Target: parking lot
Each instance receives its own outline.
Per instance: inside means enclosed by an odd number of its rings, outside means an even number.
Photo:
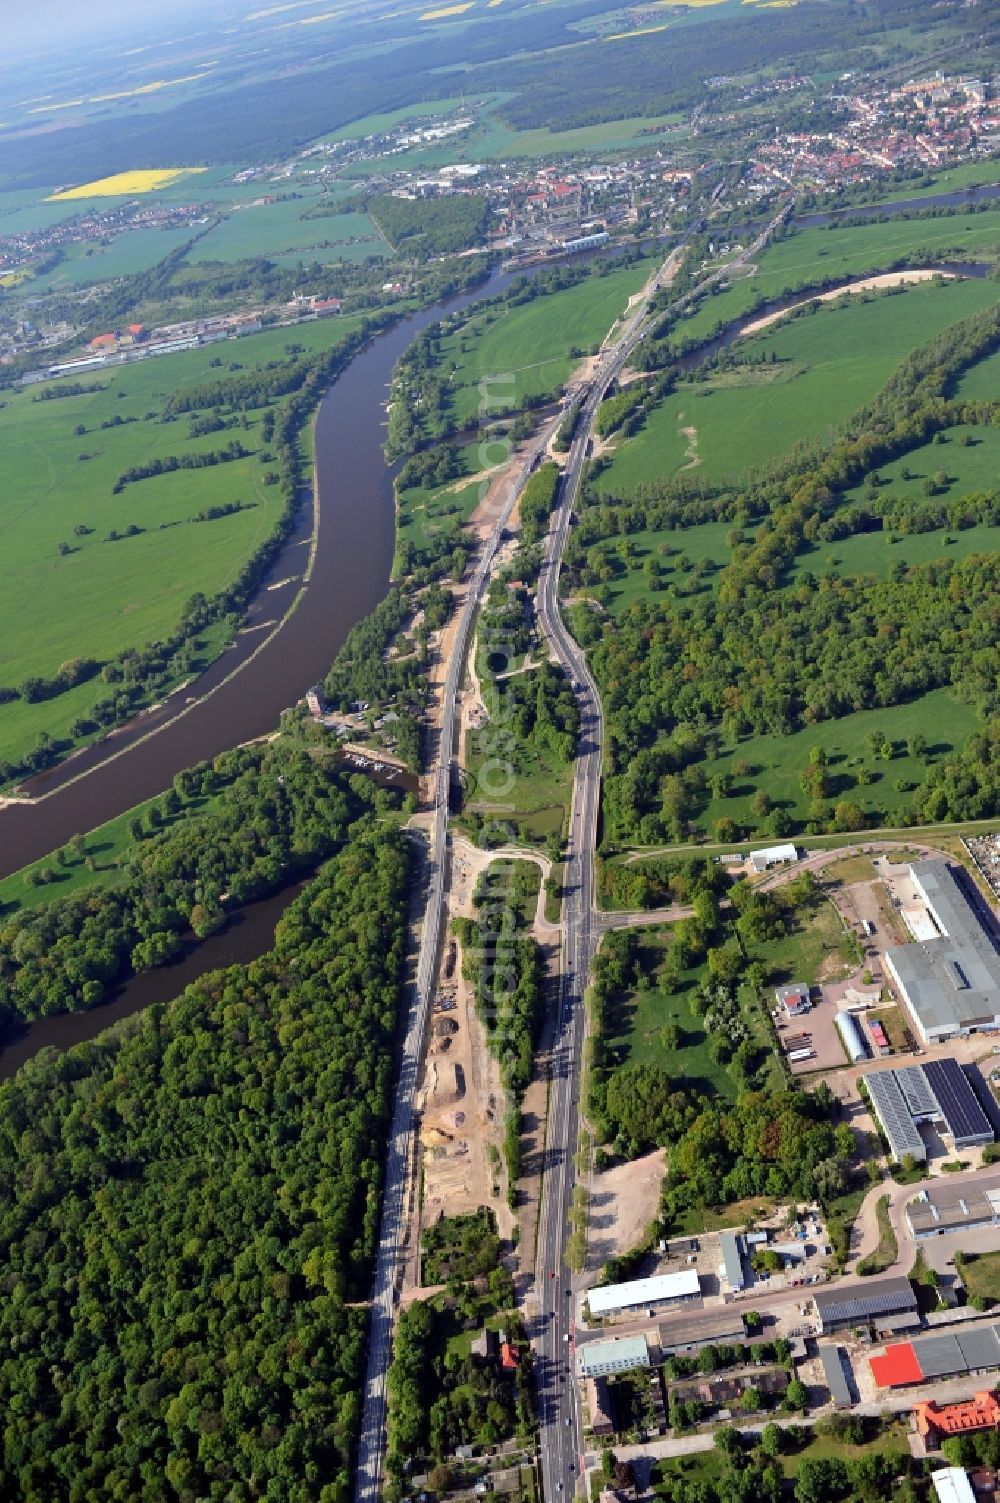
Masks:
[[[812,987],[813,1006],[810,1012],[794,1017],[787,1017],[782,1013],[775,1021],[780,1046],[787,1056],[801,1040],[801,1047],[812,1050],[810,1058],[789,1061],[789,1067],[793,1075],[803,1075],[842,1069],[848,1061],[834,1021],[839,1006],[827,997],[825,989]]]

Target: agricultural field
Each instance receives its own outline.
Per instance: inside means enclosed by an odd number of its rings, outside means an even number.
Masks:
[[[252,553],[273,531],[281,505],[281,488],[264,481],[270,467],[259,433],[259,410],[223,430],[190,437],[188,415],[166,423],[159,421],[170,395],[218,376],[232,359],[245,370],[281,356],[288,345],[311,351],[335,346],[356,327],[356,319],[348,317],[272,332],[155,361],[98,371],[79,384],[92,389],[66,396],[67,384],[50,383],[57,399],[41,400],[45,386],[8,396],[0,412],[0,442],[5,458],[5,483],[0,508],[4,542],[0,564],[0,587],[7,624],[0,650],[0,684],[17,688],[30,677],[50,678],[69,657],[105,662],[126,648],[169,637],[193,593],[215,594],[232,581]],[[108,690],[99,675],[62,694],[30,704],[21,698],[0,706],[0,762],[22,755],[43,731],[58,738]],[[125,470],[168,456],[219,452],[236,440],[249,452],[231,461],[138,479],[114,494],[115,483]],[[203,633],[202,668],[225,646],[224,622]],[[211,520],[195,520],[201,512],[239,502],[241,509]]]
[[[742,470],[757,470],[790,450],[797,442],[831,441],[847,417],[879,390],[908,351],[950,324],[996,302],[1000,292],[995,282],[966,280],[913,286],[900,293],[860,295],[820,307],[747,339],[739,348],[762,358],[765,364],[742,367],[679,386],[647,419],[641,431],[619,446],[599,482],[600,490],[619,495],[633,493],[637,486],[660,477],[683,473],[712,482]]]
[[[388,248],[369,216],[358,212],[336,213],[336,199],[323,200],[316,194],[287,201],[233,208],[212,231],[199,241],[192,254],[193,262],[215,261],[232,262],[254,257],[268,257],[279,262],[318,261],[322,263],[387,256]],[[331,212],[318,217],[303,217],[305,210],[322,205],[329,202]]]
[[[124,171],[111,176],[63,190],[48,196],[51,202],[90,200],[97,198],[118,197],[129,198],[134,196],[147,194],[172,185],[180,179],[204,171],[197,167],[179,167],[181,168]]]
[[[718,820],[727,816],[739,825],[755,827],[758,821],[752,810],[753,797],[760,789],[794,821],[806,821],[811,797],[801,788],[800,779],[814,746],[823,746],[830,771],[830,804],[846,799],[867,813],[885,812],[879,822],[890,825],[909,807],[912,789],[924,780],[927,763],[959,749],[978,725],[975,713],[943,688],[908,703],[885,709],[863,711],[788,734],[750,737],[704,763],[709,786],[720,778],[731,778],[731,790],[723,796],[712,796],[697,814],[697,827],[708,835]],[[880,733],[892,743],[894,755],[888,760],[873,751],[871,737]],[[916,756],[907,749],[915,736],[926,738],[927,750]]]
[[[25,294],[35,297],[43,293],[77,288],[92,283],[103,283],[150,269],[170,253],[191,241],[195,233],[191,228],[181,226],[174,228],[136,228],[103,241],[94,240],[68,246],[59,264],[49,271],[37,276],[29,275],[22,285]]]
[[[599,275],[590,276],[573,286],[509,308],[494,306],[472,314],[460,330],[440,341],[440,365],[446,370],[453,367],[449,390],[451,412],[460,427],[468,425],[480,412],[480,382],[488,376],[493,400],[515,410],[534,398],[557,394],[583,355],[600,345],[634,293],[639,290],[656,264],[653,259],[644,259]]]
[[[764,302],[825,282],[834,285],[889,270],[900,259],[915,257],[925,266],[952,259],[995,260],[1000,256],[1000,210],[925,219],[902,219],[856,225],[793,228],[758,255],[754,270],[739,269],[731,286],[723,284],[692,313],[678,321],[670,333],[673,338],[704,339],[722,322],[734,322]]]

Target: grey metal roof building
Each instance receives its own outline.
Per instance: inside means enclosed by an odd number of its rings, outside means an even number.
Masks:
[[[997,1326],[991,1327],[972,1327],[956,1332],[956,1338],[968,1371],[973,1371],[990,1369],[1000,1366],[1000,1340],[997,1333]]]
[[[869,1280],[866,1284],[847,1290],[820,1291],[813,1296],[819,1318],[819,1331],[824,1332],[849,1326],[871,1324],[883,1326],[883,1318],[918,1313],[918,1301],[909,1280],[904,1277]]]
[[[659,1346],[663,1356],[696,1351],[705,1345],[744,1342],[747,1334],[742,1312],[733,1305],[713,1310],[705,1310],[677,1316],[660,1323],[658,1327]]]
[[[823,1368],[825,1380],[835,1407],[840,1408],[852,1407],[854,1402],[845,1370],[841,1348],[835,1345],[828,1345],[819,1346],[818,1351]]]
[[[969,1370],[956,1336],[948,1334],[920,1337],[912,1343],[913,1349],[917,1355],[924,1378],[933,1379],[956,1375]]]
[[[909,874],[939,934],[931,939],[886,950],[885,961],[925,1043],[970,1033],[985,1028],[1000,1028],[1000,954],[946,860],[932,860],[911,865]]]
[[[1000,1170],[993,1175],[981,1177],[966,1186],[958,1175],[953,1183],[934,1183],[922,1191],[906,1206],[906,1215],[912,1234],[919,1239],[1000,1223]]]
[[[908,1152],[918,1162],[926,1162],[926,1148],[918,1128],[919,1122],[933,1122],[952,1138],[956,1150],[993,1142],[994,1131],[967,1074],[954,1058],[944,1058],[921,1065],[868,1073],[864,1079],[874,1111],[895,1159],[900,1162]]]
[[[731,1291],[742,1291],[746,1283],[743,1261],[743,1239],[739,1234],[729,1231],[722,1231],[719,1235],[720,1250],[722,1254],[725,1278]]]

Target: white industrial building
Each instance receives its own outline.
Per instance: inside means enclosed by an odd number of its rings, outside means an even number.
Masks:
[[[678,1272],[594,1288],[588,1291],[587,1298],[591,1316],[597,1319],[639,1307],[655,1308],[656,1306],[701,1303],[700,1281],[696,1269],[688,1268]]]
[[[593,1378],[650,1367],[650,1357],[647,1342],[644,1336],[638,1336],[587,1342],[579,1345],[577,1358],[578,1374],[584,1378]]]
[[[975,1494],[966,1471],[960,1467],[948,1467],[933,1472],[931,1476],[932,1487],[938,1503],[976,1503]]]
[[[792,843],[786,843],[749,852],[749,859],[753,870],[757,873],[765,872],[774,866],[795,863],[798,859],[798,848]]]

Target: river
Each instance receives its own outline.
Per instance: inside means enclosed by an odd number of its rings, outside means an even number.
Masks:
[[[168,965],[134,976],[118,987],[104,1004],[86,1011],[43,1018],[7,1035],[0,1057],[0,1080],[10,1078],[22,1064],[47,1047],[61,1051],[92,1038],[110,1025],[135,1014],[154,1004],[174,1000],[188,985],[209,971],[250,962],[271,948],[275,927],[283,912],[307,884],[302,880],[229,916],[225,929],[200,942],[190,934],[180,954]]]
[[[520,273],[494,273],[478,287],[417,312],[375,339],[357,355],[320,404],[315,426],[317,489],[312,566],[305,588],[315,513],[305,499],[295,529],[257,595],[237,644],[197,681],[198,700],[175,701],[125,727],[119,735],[31,781],[31,792],[46,795],[33,804],[11,805],[0,812],[0,875],[7,875],[128,808],[165,790],[178,770],[274,729],[281,712],[324,676],[352,626],[370,612],[387,592],[394,549],[394,469],[382,457],[386,402],[393,365],[411,340],[434,319],[501,292],[520,276],[538,274],[539,266]],[[0,1080],[44,1048],[66,1049],[154,1003],[171,999],[207,970],[252,960],[270,948],[277,919],[302,888],[299,883],[230,916],[226,929],[199,945],[192,936],[177,962],[130,978],[106,1004],[90,1011],[44,1018],[26,1026],[0,1052]],[[390,786],[413,787],[410,776],[389,778]],[[301,589],[298,606],[284,618]]]
[[[413,337],[438,316],[505,289],[515,274],[496,274],[477,289],[420,312],[373,341],[334,384],[316,415],[316,454],[319,491],[313,569],[297,609],[252,657],[242,650],[243,664],[231,678],[239,658],[227,655],[198,682],[203,699],[159,728],[147,717],[121,743],[128,753],[60,786],[41,802],[0,811],[0,874],[8,874],[135,803],[160,793],[179,769],[274,728],[281,711],[324,675],[351,627],[377,604],[387,589],[394,547],[393,470],[382,460],[384,405],[393,364]],[[168,1001],[208,970],[252,960],[270,948],[277,919],[302,888],[300,883],[230,916],[226,929],[200,945],[192,938],[176,963],[129,979],[105,1005],[91,1011],[45,1018],[29,1025],[0,1052],[0,1080],[45,1047],[65,1049],[156,1002]],[[297,530],[286,545],[253,606],[242,644],[280,618],[300,587],[307,563],[312,522],[311,508],[304,506]],[[740,336],[748,323],[804,297],[798,293],[764,306],[682,358],[681,367],[689,370]],[[949,266],[940,269],[984,276],[987,266]],[[79,757],[56,771],[78,775],[85,763]]]
[[[313,510],[305,497],[295,528],[251,606],[245,628],[231,648],[196,681],[189,701],[177,695],[158,710],[140,717],[109,738],[23,785],[37,801],[0,810],[0,876],[7,875],[65,843],[74,833],[85,832],[167,788],[178,771],[274,729],[282,712],[325,676],[352,626],[376,607],[387,591],[394,549],[393,469],[383,459],[385,408],[393,365],[412,339],[438,317],[505,289],[516,277],[496,273],[476,289],[419,311],[372,340],[335,382],[318,409],[315,430],[317,487],[315,538],[310,576],[303,589],[313,533]],[[298,594],[298,605],[285,616]]]

